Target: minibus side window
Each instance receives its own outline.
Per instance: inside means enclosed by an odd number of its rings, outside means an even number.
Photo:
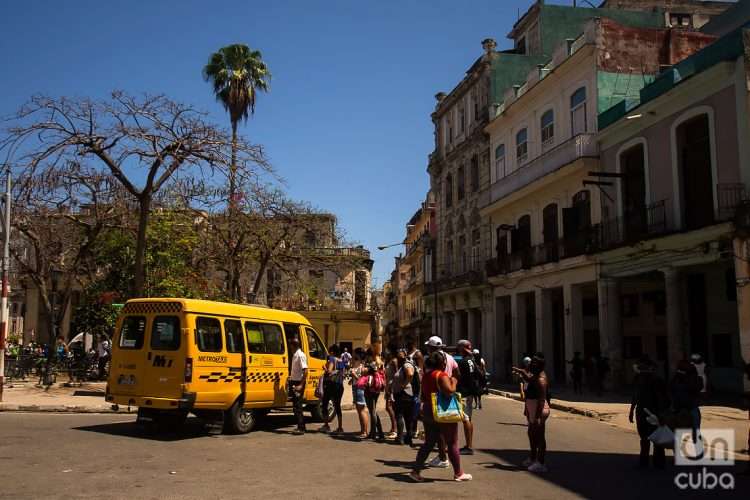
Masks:
[[[313,358],[322,360],[326,360],[327,356],[326,351],[322,343],[317,334],[312,328],[306,327],[306,330],[309,348],[309,355]]]
[[[142,316],[126,316],[123,320],[120,332],[119,347],[123,349],[141,349],[143,345],[146,323],[146,318]]]
[[[284,347],[282,330],[279,325],[253,322],[246,322],[245,326],[247,334],[248,346],[249,352],[263,354],[284,354]]]
[[[174,316],[157,316],[153,321],[150,344],[152,350],[178,350],[180,346],[180,322],[178,317]]]
[[[244,351],[242,323],[237,320],[225,320],[224,325],[226,344],[226,349],[228,353],[241,353]]]
[[[221,326],[219,320],[215,318],[198,317],[196,321],[195,340],[199,350],[203,352],[221,352],[222,348],[222,339]]]

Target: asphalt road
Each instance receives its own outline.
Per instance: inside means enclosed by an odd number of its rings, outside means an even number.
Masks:
[[[548,437],[550,473],[538,477],[517,466],[525,458],[527,444],[520,403],[495,397],[485,398],[484,410],[475,413],[477,454],[464,459],[464,469],[475,476],[471,483],[454,483],[450,469],[431,469],[424,473],[432,481],[414,485],[405,474],[416,452],[406,446],[358,441],[351,435],[335,438],[324,434],[290,435],[294,423],[290,415],[273,413],[259,430],[245,436],[208,436],[194,418],[178,433],[161,436],[148,435],[134,425],[134,416],[0,413],[0,498],[254,498],[531,498],[558,499],[578,497],[634,500],[638,498],[705,498],[718,492],[681,492],[673,483],[677,469],[670,465],[665,471],[636,470],[637,435],[589,418],[554,412],[549,423]],[[735,491],[719,495],[728,498],[750,498],[750,476],[740,476],[735,467]],[[355,413],[346,411],[345,428],[352,431],[357,427]]]

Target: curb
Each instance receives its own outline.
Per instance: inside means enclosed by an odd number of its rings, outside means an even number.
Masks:
[[[581,409],[573,406],[552,402],[549,407],[556,410],[588,417],[600,420],[605,420],[603,414],[590,410]],[[495,389],[489,389],[489,393],[491,394],[518,401],[522,401],[522,400],[519,394]]]
[[[116,411],[107,406],[98,407],[65,405],[23,405],[0,403],[0,413],[20,412],[21,413],[67,413],[90,414],[105,414],[109,413],[116,414],[121,414],[136,413],[137,410],[133,409],[121,408]]]

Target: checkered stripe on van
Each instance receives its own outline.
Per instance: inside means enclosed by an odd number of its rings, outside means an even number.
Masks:
[[[183,306],[177,302],[128,302],[123,309],[123,313],[128,314],[149,314],[172,313],[179,313]]]
[[[281,372],[253,372],[247,375],[247,382],[255,382],[259,383],[264,382],[273,382],[281,379]]]
[[[214,383],[223,382],[228,383],[242,380],[241,379],[241,372],[231,372],[227,373],[219,372],[211,372],[210,374],[198,376],[200,380],[204,380],[210,383]]]

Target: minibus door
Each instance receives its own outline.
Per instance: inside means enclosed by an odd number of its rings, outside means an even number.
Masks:
[[[148,340],[144,382],[144,396],[149,396],[161,398],[176,399],[181,397],[185,366],[184,346],[182,340],[182,330],[179,317],[175,315],[159,315],[154,317],[150,323],[150,335]]]
[[[227,396],[233,401],[242,393],[245,397],[245,401],[248,400],[246,379],[247,371],[245,342],[242,322],[234,319],[224,319],[225,346],[227,357],[228,374],[223,386],[223,390],[232,393]]]
[[[305,393],[305,398],[308,402],[316,400],[315,391],[322,375],[324,371],[327,358],[327,352],[322,342],[315,331],[311,327],[304,327],[306,340],[308,367],[308,375]]]

